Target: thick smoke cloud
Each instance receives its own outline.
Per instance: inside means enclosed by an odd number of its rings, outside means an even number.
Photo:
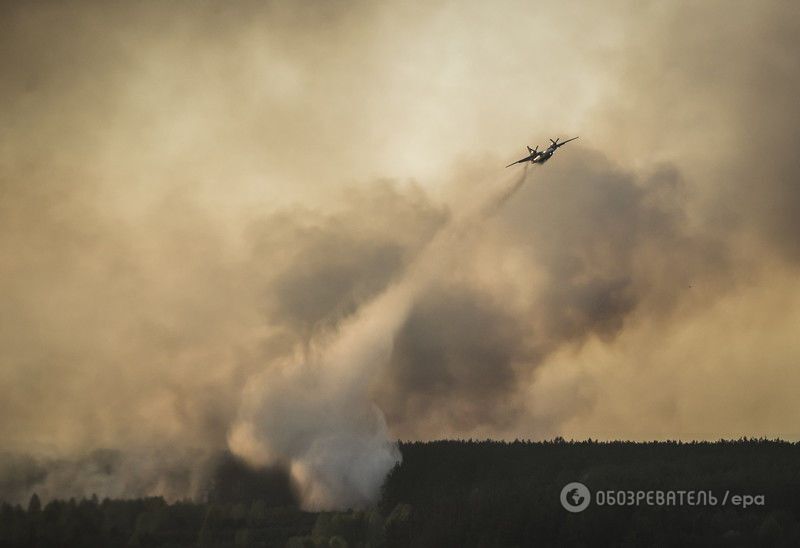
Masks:
[[[285,469],[304,506],[331,507],[369,503],[398,454],[392,439],[454,436],[639,438],[768,435],[796,438],[797,298],[798,106],[800,16],[785,4],[671,3],[602,6],[435,3],[411,5],[242,3],[234,7],[147,3],[109,7],[89,2],[66,5],[43,3],[2,7],[0,175],[0,498],[23,501],[30,496],[205,496],[226,451],[254,466]],[[581,137],[544,166],[502,173],[511,149],[566,131]]]
[[[392,425],[406,437],[419,437],[430,431],[456,435],[512,426],[525,408],[525,389],[539,364],[564,347],[576,349],[592,337],[610,345],[631,319],[666,319],[681,302],[689,286],[707,279],[724,280],[729,258],[726,244],[686,229],[685,186],[677,170],[663,165],[643,178],[614,166],[601,155],[576,148],[569,166],[547,165],[547,171],[531,169],[523,187],[492,216],[471,219],[482,231],[446,252],[453,256],[437,274],[437,281],[414,298],[410,313],[396,334],[386,376],[380,380],[379,398]]]

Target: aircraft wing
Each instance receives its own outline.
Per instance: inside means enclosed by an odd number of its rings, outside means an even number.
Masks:
[[[523,163],[527,161],[530,161],[534,156],[533,154],[510,164],[506,166],[506,168],[519,163]]]
[[[560,147],[570,142],[579,138],[578,136],[575,137],[562,142],[558,143],[557,147]]]

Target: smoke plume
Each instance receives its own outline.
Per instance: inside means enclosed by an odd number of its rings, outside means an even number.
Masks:
[[[800,307],[798,279],[798,106],[800,13],[783,3],[614,2],[595,7],[565,2],[534,7],[510,1],[497,3],[292,3],[183,4],[9,3],[0,8],[0,112],[0,500],[24,501],[29,495],[207,497],[225,481],[225,459],[274,474],[275,499],[315,508],[358,506],[374,501],[385,474],[400,458],[393,440],[453,437],[710,438],[761,435],[796,439]],[[580,134],[543,166],[502,169],[529,145]]]

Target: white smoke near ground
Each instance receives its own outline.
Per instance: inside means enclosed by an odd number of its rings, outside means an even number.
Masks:
[[[24,503],[35,493],[45,500],[67,496],[79,498],[88,498],[94,496],[114,498],[160,496],[173,500],[186,497],[202,499],[209,486],[208,480],[214,468],[214,459],[204,452],[165,448],[157,451],[130,450],[123,452],[115,450],[96,450],[76,458],[59,458],[48,455],[38,456],[0,453],[0,493],[2,500]]]
[[[372,400],[370,389],[390,362],[395,338],[416,302],[440,279],[447,277],[457,255],[465,253],[470,239],[481,231],[483,222],[497,211],[526,182],[526,168],[509,181],[487,183],[488,193],[476,197],[474,206],[464,213],[454,215],[419,252],[400,278],[344,322],[302,361],[288,364],[278,373],[272,370],[248,382],[240,415],[229,436],[229,450],[257,466],[281,463],[287,466],[299,488],[305,506],[312,509],[362,506],[376,500],[385,475],[400,461],[400,453],[387,428],[382,411]]]

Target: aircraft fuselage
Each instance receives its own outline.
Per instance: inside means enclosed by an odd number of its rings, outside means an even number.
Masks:
[[[523,164],[527,162],[542,164],[548,161],[559,147],[578,138],[579,137],[575,137],[559,143],[559,139],[554,140],[550,140],[552,144],[546,150],[539,152],[537,147],[531,150],[530,146],[527,147],[530,156],[521,159],[506,166],[506,168],[516,164]]]

